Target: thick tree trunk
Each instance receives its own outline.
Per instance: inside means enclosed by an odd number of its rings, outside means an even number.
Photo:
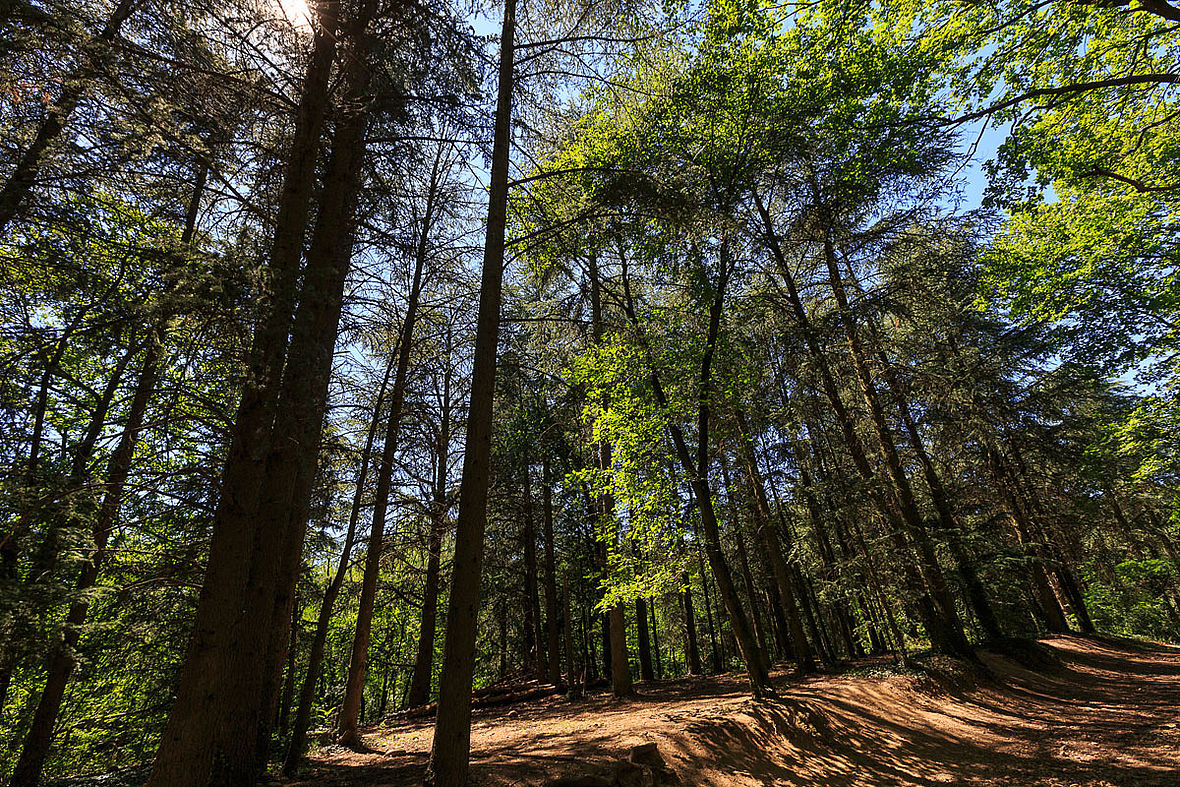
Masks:
[[[254,778],[254,746],[245,756],[239,752],[244,740],[255,743],[253,719],[238,712],[242,692],[234,679],[241,673],[256,672],[266,654],[240,645],[268,635],[250,612],[259,602],[248,590],[254,562],[256,540],[268,544],[271,551],[281,547],[262,536],[256,516],[294,302],[295,278],[303,246],[323,118],[328,102],[328,82],[336,52],[338,0],[322,3],[286,166],[268,269],[275,287],[267,303],[266,313],[256,331],[245,388],[238,410],[214,519],[210,555],[178,695],[161,740],[148,787],[204,787],[212,783],[248,782]],[[274,599],[265,598],[265,611],[272,612]],[[226,736],[235,742],[222,748]]]
[[[635,695],[630,669],[630,665],[626,645],[627,641],[626,622],[623,603],[619,603],[612,607],[608,615],[611,645],[610,655],[612,694],[617,698],[629,697]]]
[[[489,207],[476,331],[467,432],[459,504],[451,596],[448,612],[438,712],[425,782],[436,787],[462,787],[466,783],[470,745],[470,711],[484,534],[490,471],[490,454],[507,212],[509,150],[511,142],[512,101],[516,0],[506,0],[500,44],[499,80],[491,168]]]
[[[255,755],[255,773],[265,770],[271,722],[274,718],[292,608],[319,459],[322,426],[327,403],[333,356],[343,307],[345,286],[351,265],[370,105],[370,38],[367,28],[376,10],[376,0],[364,0],[344,26],[348,47],[343,70],[344,96],[321,192],[319,211],[309,247],[300,300],[293,323],[291,341],[260,504],[261,532],[281,533],[278,554],[271,558],[271,547],[258,544],[259,565],[265,566],[261,585],[273,599],[261,679]]]

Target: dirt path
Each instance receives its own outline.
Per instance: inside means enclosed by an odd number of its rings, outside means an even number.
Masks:
[[[898,675],[882,677],[822,676],[791,684],[780,678],[781,700],[771,703],[751,703],[737,677],[640,684],[641,699],[620,704],[598,695],[574,704],[558,696],[515,706],[475,711],[473,731],[473,782],[478,785],[538,785],[559,776],[604,775],[635,745],[653,741],[686,785],[784,785],[836,787],[939,785],[1126,787],[1180,786],[1180,649],[1061,636],[1044,642],[1058,653],[1065,667],[1055,672],[1031,672],[1008,659],[984,653],[985,662],[1001,681],[958,690],[947,684]],[[418,785],[430,745],[429,719],[368,729],[365,739],[374,751],[363,755],[335,748],[318,752],[307,777],[290,785]]]

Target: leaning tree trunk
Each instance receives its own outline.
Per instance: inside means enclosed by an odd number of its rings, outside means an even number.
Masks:
[[[233,727],[235,735],[253,740],[234,715],[235,697],[225,690],[237,668],[237,638],[259,636],[245,630],[246,592],[258,528],[255,517],[293,309],[296,274],[303,247],[323,120],[328,102],[328,84],[336,49],[338,0],[322,3],[310,60],[296,117],[295,132],[287,158],[268,268],[274,286],[255,334],[246,382],[237,413],[213,524],[209,559],[180,686],[147,783],[151,787],[204,787],[213,781],[214,761],[224,762],[218,727]],[[252,754],[247,780],[253,780]],[[222,724],[221,719],[233,719],[233,724]]]
[[[751,612],[751,619],[756,640],[760,650],[762,660],[768,667],[772,663],[768,646],[768,637],[749,562],[748,552],[735,498],[726,455],[722,453],[721,457],[722,475],[722,484],[726,492],[726,499],[737,549],[738,565],[745,591],[745,596]]]
[[[876,478],[849,412],[838,389],[833,372],[804,307],[791,271],[774,228],[774,222],[759,195],[755,192],[753,197],[764,226],[764,239],[782,276],[796,323],[820,375],[821,387],[836,417],[845,445],[861,478],[869,488],[870,499],[888,526],[889,535],[902,556],[911,556],[900,563],[907,590],[916,612],[937,650],[950,653],[958,652],[952,635],[947,632],[954,626],[941,615],[931,596],[925,577],[915,565],[903,533],[903,522],[886,497],[873,490]]]
[[[954,654],[971,659],[976,658],[967,640],[956,608],[935,553],[934,544],[923,522],[907,475],[904,469],[867,363],[865,350],[857,329],[838,267],[834,244],[828,230],[823,239],[823,250],[829,276],[829,283],[834,294],[861,391],[880,445],[881,456],[890,477],[903,520],[916,547],[918,566],[943,624],[949,647]]]
[[[156,326],[149,337],[143,361],[123,430],[108,465],[105,495],[99,508],[93,530],[94,547],[83,566],[75,586],[77,594],[83,594],[97,583],[107,544],[115,524],[147,409],[156,386],[163,355],[169,314],[158,315]],[[70,605],[62,639],[50,654],[46,682],[9,787],[36,787],[52,742],[52,736],[66,688],[76,663],[75,651],[91,602],[81,597]],[[114,382],[122,375],[120,368],[100,401],[99,415],[93,420],[71,469],[71,487],[80,482],[114,393]],[[184,228],[180,240],[181,248],[187,250],[192,243],[208,168],[202,166],[198,173],[186,212]],[[46,570],[51,570],[54,553],[45,556]]]
[[[668,424],[677,457],[688,478],[701,519],[706,554],[748,675],[751,694],[757,699],[773,693],[766,669],[748,620],[743,609],[727,562],[721,547],[720,532],[708,479],[709,430],[711,390],[711,367],[719,332],[721,315],[729,269],[727,246],[722,244],[721,272],[709,310],[705,349],[700,366],[697,415],[698,442],[695,462],[680,427],[674,420]],[[649,355],[650,351],[635,311],[624,258],[623,279],[627,316]],[[653,364],[649,370],[649,380],[657,405],[666,412],[671,408],[656,369]]]
[[[801,594],[802,590],[793,583],[783,544],[771,519],[768,500],[754,453],[752,438],[744,414],[739,409],[737,416],[739,431],[739,446],[745,470],[746,483],[757,518],[757,532],[764,545],[779,592],[790,631],[797,669],[801,673],[815,671],[815,664],[811,647],[805,634],[800,612]]]
[[[466,783],[470,748],[470,714],[484,534],[486,525],[494,399],[507,214],[508,177],[511,130],[516,0],[506,0],[502,28],[488,214],[476,331],[466,443],[460,492],[450,602],[448,610],[438,711],[426,781],[435,787],[462,787]]]
[[[17,543],[6,541],[0,551],[0,594],[16,599],[29,597],[33,585],[52,576],[59,556],[60,548],[60,531],[69,526],[68,521],[80,519],[83,512],[94,514],[88,494],[86,499],[78,502],[67,501],[64,510],[54,511],[54,519],[42,541],[23,580],[18,575],[19,552]],[[106,424],[107,415],[128,364],[139,348],[132,344],[127,347],[111,372],[104,390],[91,414],[85,435],[75,452],[67,487],[72,493],[80,492],[91,460],[97,440]],[[7,695],[20,655],[27,647],[20,644],[12,629],[16,611],[5,605],[0,605],[0,631],[7,635],[0,647],[0,709],[6,704]],[[20,535],[10,532],[5,538]],[[6,552],[9,544],[14,548]]]
[[[891,369],[880,335],[871,317],[866,320],[869,337],[875,347],[881,374],[894,401],[913,450],[919,460],[935,511],[938,515],[949,549],[965,585],[968,600],[979,624],[987,639],[1002,640],[1003,633],[986,590],[960,535],[962,528],[954,512],[948,495],[918,428],[904,389]],[[850,268],[847,272],[854,285],[859,289],[859,283]]]

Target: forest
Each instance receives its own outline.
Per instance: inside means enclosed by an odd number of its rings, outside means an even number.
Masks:
[[[0,0],[0,784],[80,785],[97,772],[151,787],[315,783],[315,751],[368,751],[369,730],[392,719],[417,719],[429,749],[408,766],[405,784],[470,785],[477,708],[546,697],[567,708],[636,706],[677,681],[729,680],[748,707],[783,708],[784,696],[861,663],[905,675],[937,662],[988,671],[982,648],[1029,653],[1036,643],[1180,643],[1180,7],[1167,0],[501,0]]]

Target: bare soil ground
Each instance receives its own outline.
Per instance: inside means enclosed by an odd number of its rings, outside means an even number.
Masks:
[[[1062,660],[1059,670],[1030,671],[1010,659],[985,652],[981,656],[995,678],[978,680],[965,671],[938,679],[908,675],[823,675],[799,681],[778,675],[779,700],[757,703],[750,700],[738,675],[638,684],[640,698],[619,703],[600,693],[574,703],[561,696],[474,711],[471,778],[475,785],[540,785],[562,776],[605,775],[635,746],[653,741],[685,785],[780,785],[838,787],[945,785],[1080,787],[1180,787],[1180,648],[1106,639],[1057,637],[1042,641]],[[314,752],[307,776],[284,784],[303,787],[419,784],[430,746],[432,719],[406,719],[365,730],[366,754],[332,747]]]

